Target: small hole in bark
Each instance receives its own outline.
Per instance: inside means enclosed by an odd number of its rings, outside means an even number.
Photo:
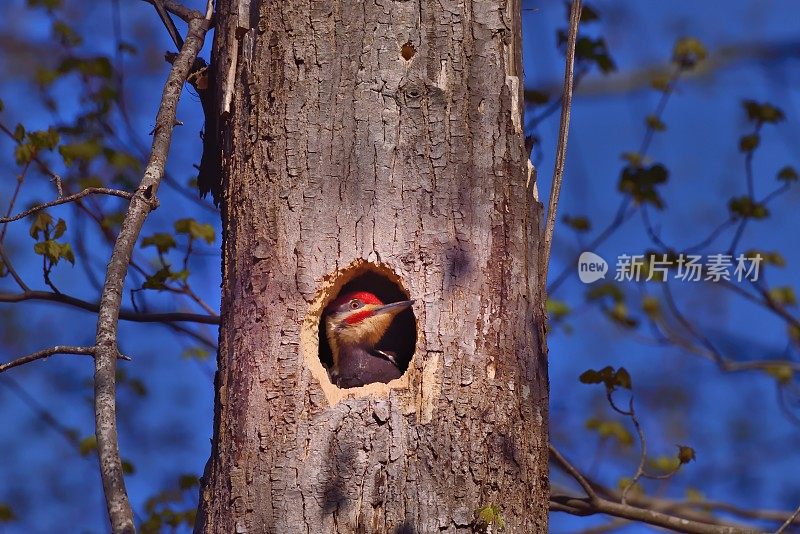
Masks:
[[[389,268],[362,261],[353,268],[344,269],[337,283],[340,289],[328,298],[319,320],[319,359],[328,371],[331,382],[341,388],[351,388],[377,382],[387,383],[401,376],[407,369],[416,347],[417,335],[416,322],[409,294],[401,287],[399,279]],[[334,366],[334,350],[337,356]]]
[[[408,61],[413,58],[416,52],[414,45],[409,41],[402,45],[401,50],[401,55],[404,60]]]

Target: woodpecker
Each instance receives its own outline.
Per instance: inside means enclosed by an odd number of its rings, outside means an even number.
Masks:
[[[394,353],[376,348],[397,314],[410,307],[415,301],[409,300],[385,304],[372,293],[363,291],[345,293],[326,307],[324,314],[326,333],[333,357],[332,381],[339,387],[344,388],[358,387],[373,382],[386,383],[401,376],[402,372],[399,366]]]

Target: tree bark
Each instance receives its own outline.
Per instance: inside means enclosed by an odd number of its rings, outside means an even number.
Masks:
[[[213,451],[204,477],[197,532],[338,532],[465,532],[480,529],[474,520],[479,510],[491,504],[499,508],[508,533],[547,532],[547,382],[541,285],[537,268],[541,209],[528,180],[528,162],[523,139],[519,2],[492,0],[271,2],[223,0],[218,5],[215,42],[216,91],[220,104],[223,177],[223,302]],[[416,350],[402,379],[343,391],[332,385],[319,358],[319,314],[346,282],[366,269],[380,273],[415,300]],[[226,78],[233,81],[229,109],[226,104]]]

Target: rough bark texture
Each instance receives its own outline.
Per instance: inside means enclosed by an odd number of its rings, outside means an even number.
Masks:
[[[219,101],[224,102],[224,74],[234,63],[235,81],[228,118],[223,119],[224,198],[223,310],[213,453],[206,472],[197,530],[205,532],[470,532],[476,511],[489,504],[500,506],[508,533],[547,532],[547,382],[537,261],[540,209],[527,183],[527,159],[522,136],[519,4],[495,0],[251,2],[219,1],[215,50]],[[351,273],[365,266],[365,259],[392,271],[413,299],[418,328],[417,351],[404,377],[391,383],[341,391],[331,385],[316,355],[318,314],[346,280],[335,276],[356,261]]]

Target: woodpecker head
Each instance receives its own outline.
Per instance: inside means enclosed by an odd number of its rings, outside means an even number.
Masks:
[[[340,296],[327,306],[324,313],[327,337],[333,357],[334,370],[338,367],[338,362],[340,354],[349,347],[359,346],[365,349],[372,349],[380,340],[386,332],[396,315],[411,306],[415,301],[409,300],[385,304],[372,293],[363,291],[346,293]]]

